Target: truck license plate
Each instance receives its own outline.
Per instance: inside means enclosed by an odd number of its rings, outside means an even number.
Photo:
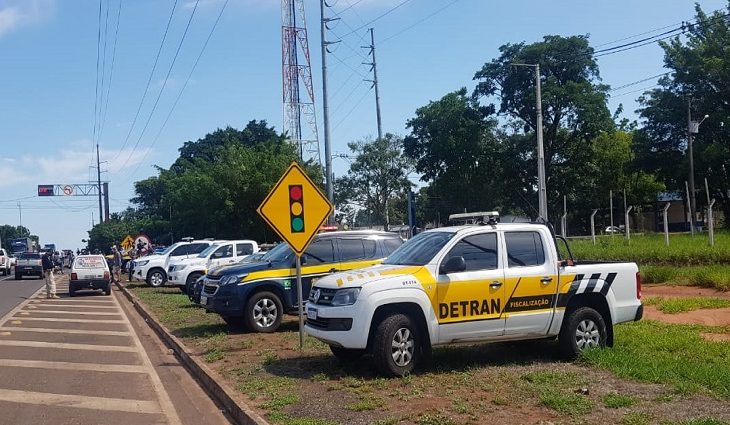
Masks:
[[[205,296],[201,296],[200,304],[203,305],[207,305],[208,299],[209,298]]]
[[[316,308],[310,307],[308,307],[307,310],[307,318],[312,320],[316,320],[318,316],[318,312]]]

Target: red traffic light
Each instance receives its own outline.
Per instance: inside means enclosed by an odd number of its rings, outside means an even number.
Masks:
[[[289,185],[290,220],[291,230],[292,233],[303,233],[305,230],[304,221],[303,198],[303,189],[302,185]]]

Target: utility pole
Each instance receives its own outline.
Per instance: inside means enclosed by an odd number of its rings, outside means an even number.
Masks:
[[[325,177],[326,195],[330,203],[334,203],[332,175],[332,166],[331,147],[330,132],[329,113],[327,89],[327,46],[331,43],[326,40],[327,23],[332,20],[325,17],[325,0],[320,0],[321,22],[321,45],[322,67],[322,85],[323,95],[322,99],[323,107],[324,138],[325,156]],[[329,217],[328,222],[332,222],[332,216]]]
[[[694,171],[693,148],[693,134],[691,110],[691,99],[688,99],[687,106],[688,128],[688,139],[689,169],[690,167],[689,174],[690,198],[688,201],[690,204],[691,217],[690,226],[694,230],[696,217],[696,203],[695,192]]]
[[[97,156],[97,183],[98,193],[99,215],[99,223],[101,224],[103,221],[102,193],[101,177],[100,164],[99,145],[97,142],[96,146]]]
[[[369,54],[372,55],[372,62],[362,64],[370,65],[371,69],[373,73],[373,80],[366,80],[373,84],[370,88],[375,87],[376,107],[376,112],[378,136],[378,140],[383,138],[382,127],[380,103],[379,88],[377,73],[377,65],[375,52],[374,33],[374,28],[369,29],[371,40],[371,45],[362,47],[370,50]]]
[[[547,203],[546,197],[545,164],[543,141],[543,124],[541,94],[541,87],[540,68],[539,64],[511,64],[515,66],[525,66],[535,68],[536,98],[536,127],[537,145],[538,167],[538,214],[546,221],[548,220]]]
[[[21,202],[19,201],[18,200],[17,204],[19,211],[19,225],[22,229],[22,211]]]

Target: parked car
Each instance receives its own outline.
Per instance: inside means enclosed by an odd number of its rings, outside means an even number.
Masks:
[[[69,297],[76,297],[77,291],[89,289],[94,290],[101,290],[107,295],[111,295],[111,287],[110,270],[104,256],[100,255],[79,255],[74,261],[72,265],[69,283]]]
[[[176,260],[197,255],[215,242],[211,240],[193,240],[175,243],[167,248],[159,254],[155,254],[142,257],[134,261],[133,267],[134,271],[134,277],[146,281],[148,285],[155,287],[163,286],[168,281],[167,270],[170,262]]]
[[[252,254],[258,252],[259,248],[257,242],[250,240],[237,240],[233,241],[222,241],[211,245],[195,257],[185,258],[175,261],[171,261],[168,267],[168,276],[171,284],[179,287],[183,293],[187,293],[192,290],[192,287],[197,279],[206,274],[208,270],[223,265],[236,263],[242,258]]]
[[[295,267],[295,256],[287,244],[280,244],[269,251],[257,262],[236,264],[211,270],[204,278],[199,292],[194,293],[194,300],[209,311],[217,313],[232,327],[244,327],[255,332],[273,332],[279,327],[284,313],[295,313],[298,308]],[[303,300],[307,298],[311,285],[319,278],[338,271],[355,269],[377,264],[403,244],[403,240],[396,234],[376,231],[343,231],[317,234],[301,258]]]
[[[36,252],[24,252],[19,255],[15,269],[15,280],[21,280],[23,276],[36,276],[42,279],[44,275],[42,264],[41,254]]]
[[[585,350],[613,345],[613,324],[641,319],[643,312],[641,301],[641,282],[636,263],[577,263],[571,258],[561,258],[555,237],[547,226],[540,224],[495,224],[438,228],[418,234],[390,256],[380,265],[356,271],[326,276],[316,282],[309,298],[305,331],[310,335],[328,344],[336,357],[350,360],[369,352],[373,355],[377,369],[385,375],[403,376],[411,372],[416,364],[429,358],[432,347],[455,343],[558,338],[561,350],[566,356],[575,357]]]
[[[623,225],[619,225],[621,226],[608,226],[606,227],[604,232],[608,234],[613,233],[621,233],[625,232],[625,226]]]
[[[12,267],[11,258],[8,252],[4,249],[0,248],[0,272],[4,276],[9,275]]]

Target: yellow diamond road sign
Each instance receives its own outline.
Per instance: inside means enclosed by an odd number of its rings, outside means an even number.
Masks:
[[[134,240],[131,236],[127,235],[123,241],[121,242],[121,246],[125,251],[131,249],[134,245]]]
[[[302,254],[333,210],[332,205],[297,163],[293,162],[259,207],[257,211],[266,221],[292,249],[298,255]]]

